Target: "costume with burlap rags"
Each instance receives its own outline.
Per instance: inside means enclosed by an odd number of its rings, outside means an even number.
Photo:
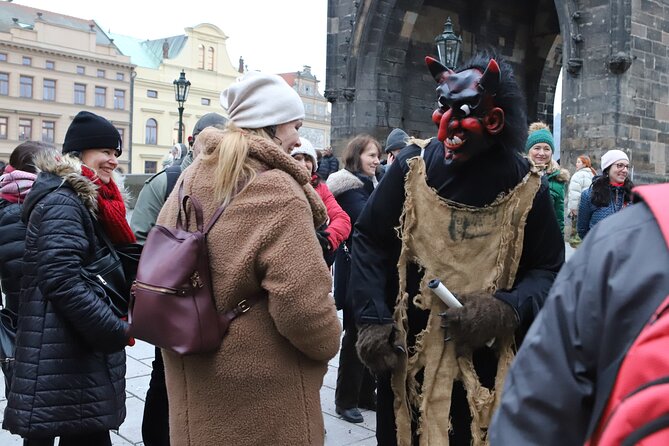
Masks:
[[[427,326],[416,338],[415,344],[400,360],[400,364],[392,375],[398,446],[411,445],[412,431],[412,407],[419,408],[418,430],[421,445],[449,445],[451,394],[454,380],[461,380],[465,387],[472,418],[471,432],[474,446],[486,444],[486,431],[494,408],[499,400],[504,377],[513,357],[513,337],[495,340],[493,347],[499,354],[498,358],[495,390],[490,390],[481,385],[474,369],[471,354],[456,358],[453,342],[445,342],[439,314],[446,310],[446,305],[426,286],[430,279],[439,278],[455,295],[483,291],[493,294],[497,289],[512,289],[523,248],[525,223],[540,185],[540,178],[536,171],[529,172],[516,187],[484,208],[464,205],[442,198],[426,183],[425,162],[421,156],[406,161],[410,169],[405,180],[405,203],[399,229],[402,246],[398,264],[400,290],[406,289],[406,267],[408,263],[416,263],[424,272],[419,294],[413,298],[413,305],[430,312]],[[397,340],[407,346],[409,294],[400,291],[394,313],[394,319],[398,329]],[[423,374],[422,385],[416,377],[422,370]]]

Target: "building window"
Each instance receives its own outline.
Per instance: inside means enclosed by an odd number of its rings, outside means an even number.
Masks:
[[[83,105],[85,104],[86,100],[86,86],[85,84],[81,84],[75,83],[74,86],[74,104]]]
[[[116,75],[116,80],[123,81],[124,79],[124,73],[120,72],[117,72]]]
[[[8,95],[9,85],[9,74],[7,73],[0,73],[0,95]]]
[[[201,105],[209,106],[210,104],[210,99],[208,98],[201,98]]]
[[[204,69],[205,65],[205,49],[204,45],[200,44],[198,47],[198,68],[203,69]]]
[[[52,143],[54,142],[55,126],[55,121],[43,121],[42,126],[42,142]]]
[[[76,73],[80,75],[84,75],[85,73],[85,67],[83,66],[77,66],[76,69]]]
[[[124,136],[125,132],[123,128],[117,128],[118,133],[119,132],[121,143],[121,147],[124,147]]]
[[[155,90],[147,90],[147,97],[150,98],[158,98],[158,92]]]
[[[157,173],[157,161],[144,161],[144,173],[147,174],[153,174]]]
[[[33,98],[33,78],[28,76],[20,76],[20,97],[27,98]]]
[[[125,91],[123,90],[115,89],[114,92],[114,109],[123,110],[125,109]]]
[[[7,60],[7,53],[0,53],[0,62],[6,62]]]
[[[106,105],[106,88],[97,86],[95,88],[95,106],[98,107],[105,107]]]
[[[31,66],[32,62],[32,61],[31,57],[25,56],[23,56],[22,59],[22,65],[27,66]]]
[[[105,78],[105,70],[102,69],[98,69],[97,72],[97,77],[100,78]]]
[[[56,91],[56,81],[51,79],[43,79],[43,100],[48,101],[55,101]]]
[[[8,118],[6,117],[0,117],[0,139],[7,139],[8,125]]]
[[[157,122],[154,118],[149,118],[146,123],[146,132],[145,143],[150,144],[157,145]]]
[[[209,47],[207,53],[207,69],[211,71],[215,70],[214,69],[214,59],[215,61],[214,54],[214,49],[213,47]]]
[[[45,63],[45,69],[50,70],[55,70],[55,65],[54,61],[49,61],[48,59]]]
[[[19,140],[24,141],[31,140],[32,134],[32,120],[28,119],[19,119]]]

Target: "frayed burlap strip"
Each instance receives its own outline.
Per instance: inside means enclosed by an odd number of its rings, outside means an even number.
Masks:
[[[406,268],[409,263],[416,263],[424,273],[419,295],[413,297],[401,291],[397,300],[394,316],[399,338],[407,343],[408,322],[407,307],[412,305],[430,312],[427,324],[393,373],[392,384],[395,395],[395,407],[398,446],[410,446],[412,439],[411,425],[413,409],[419,409],[418,430],[421,446],[449,444],[451,394],[454,380],[458,379],[463,382],[472,415],[472,445],[487,445],[486,431],[494,409],[499,401],[504,378],[513,357],[513,339],[497,339],[494,346],[499,355],[495,389],[489,390],[481,385],[473,366],[471,356],[456,358],[454,346],[449,342],[445,342],[439,314],[447,308],[426,285],[429,280],[439,278],[453,293],[460,294],[484,290],[492,294],[498,289],[508,289],[512,287],[522,252],[525,223],[535,195],[540,185],[540,177],[532,171],[509,193],[498,197],[491,205],[481,208],[466,206],[443,199],[426,184],[424,159],[417,157],[408,161],[409,171],[405,180],[405,203],[398,232],[402,242],[402,249],[398,263],[400,291],[406,289]],[[415,377],[423,371],[422,383]]]

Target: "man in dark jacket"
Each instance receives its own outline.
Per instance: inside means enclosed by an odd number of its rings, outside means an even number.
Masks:
[[[564,260],[564,247],[546,185],[520,154],[526,138],[525,104],[509,65],[480,54],[455,74],[430,57],[425,59],[437,83],[440,107],[432,116],[439,127],[438,138],[403,148],[368,202],[355,227],[349,298],[353,301],[360,330],[357,348],[363,362],[378,375],[377,438],[380,445],[408,444],[419,441],[432,444],[470,445],[485,442],[485,430],[500,390],[495,381],[502,378],[511,359],[514,331],[521,335],[532,322]],[[439,278],[455,293],[464,306],[448,309],[427,287],[428,280]]]
[[[584,444],[593,432],[603,412],[625,352],[655,311],[669,294],[669,250],[655,219],[645,203],[639,203],[609,217],[592,229],[579,248],[560,272],[543,309],[527,335],[506,380],[501,404],[493,419],[490,432],[490,445],[536,445],[549,446]]]

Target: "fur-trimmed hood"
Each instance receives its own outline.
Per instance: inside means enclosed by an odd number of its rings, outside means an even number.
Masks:
[[[550,165],[542,169],[541,165],[537,166],[527,154],[525,158],[529,161],[531,166],[537,169],[541,173],[545,175],[550,179],[557,182],[564,183],[568,182],[570,178],[570,174],[568,170],[562,169],[558,163],[552,159]]]
[[[38,174],[32,189],[25,202],[25,207],[23,211],[26,221],[33,207],[47,194],[61,187],[66,186],[74,190],[85,206],[93,215],[97,215],[98,207],[97,199],[98,193],[98,187],[88,178],[82,174],[82,161],[71,154],[58,154],[54,156],[53,152],[46,151],[36,154],[34,161]],[[113,180],[121,192],[127,205],[129,195],[124,186],[123,176],[114,171]]]
[[[342,169],[331,174],[328,178],[326,183],[332,194],[336,197],[349,190],[357,189],[363,187],[364,183],[360,178],[351,172],[345,169]]]

